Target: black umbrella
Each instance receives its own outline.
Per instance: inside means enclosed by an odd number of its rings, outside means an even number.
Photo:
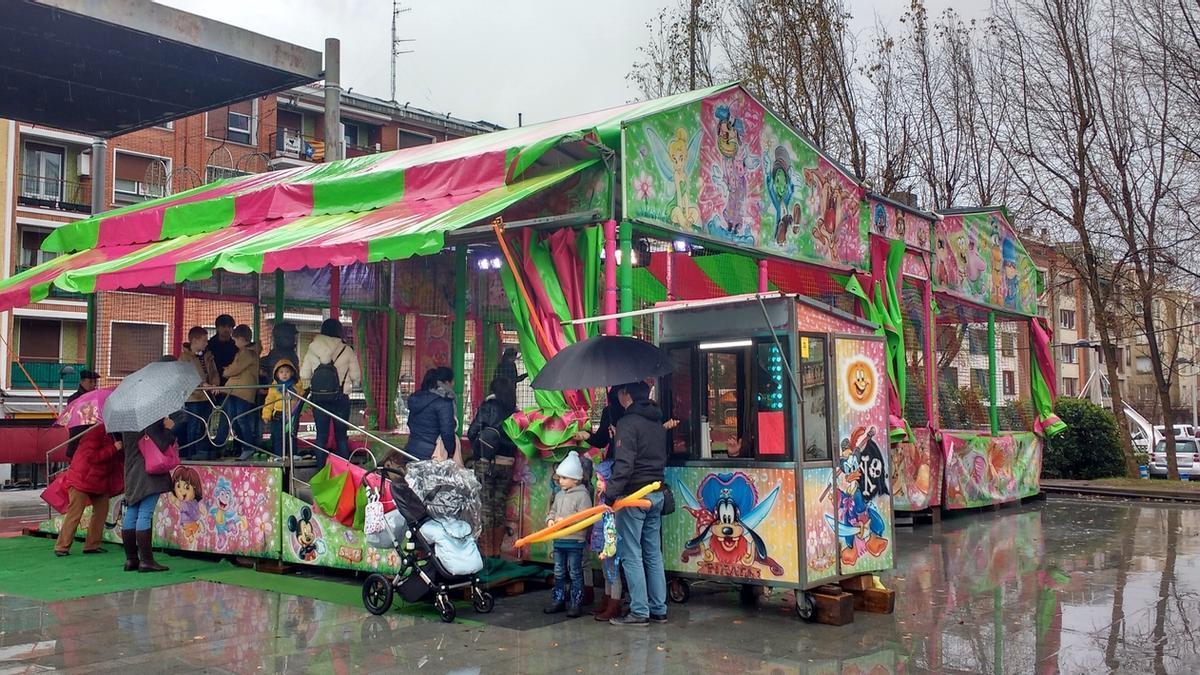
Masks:
[[[546,390],[575,390],[609,386],[633,382],[668,374],[673,370],[664,352],[652,344],[637,338],[605,335],[592,337],[586,340],[569,345],[548,361],[532,383],[532,388]]]

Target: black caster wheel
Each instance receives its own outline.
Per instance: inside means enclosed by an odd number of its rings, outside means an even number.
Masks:
[[[378,573],[369,575],[362,587],[362,596],[363,604],[369,612],[375,615],[382,615],[390,609],[393,602],[394,594],[390,579],[383,575]]]
[[[494,607],[494,598],[489,592],[476,588],[473,593],[473,605],[476,612],[483,613],[490,613]]]
[[[453,603],[448,596],[444,594],[439,594],[435,600],[435,605],[442,621],[448,623],[452,623],[456,617],[456,609]]]
[[[671,579],[668,583],[668,598],[672,603],[681,604],[687,603],[690,598],[690,583],[681,579]]]
[[[807,622],[811,622],[815,620],[816,610],[816,604],[814,596],[810,592],[796,591],[796,601],[795,610],[798,617],[802,620]]]

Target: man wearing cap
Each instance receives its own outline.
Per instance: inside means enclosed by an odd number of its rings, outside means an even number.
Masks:
[[[67,398],[67,403],[70,404],[80,397],[87,393],[95,390],[98,386],[99,374],[94,371],[85,369],[81,371],[79,384],[77,390]]]

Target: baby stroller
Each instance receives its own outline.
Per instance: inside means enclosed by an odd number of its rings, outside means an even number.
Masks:
[[[431,596],[435,607],[444,622],[454,622],[456,610],[449,593],[455,589],[470,588],[473,606],[478,613],[490,613],[495,605],[493,596],[480,587],[477,574],[484,566],[469,525],[459,520],[442,520],[432,517],[427,510],[426,505],[409,485],[400,471],[387,467],[379,467],[374,470],[383,479],[380,484],[389,486],[396,509],[385,515],[387,525],[382,542],[372,544],[378,547],[394,547],[401,559],[401,568],[393,578],[374,572],[363,582],[362,595],[364,605],[371,614],[380,615],[390,610],[396,592],[407,602],[417,602]]]

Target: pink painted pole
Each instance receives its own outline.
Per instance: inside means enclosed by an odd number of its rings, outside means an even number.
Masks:
[[[674,292],[674,278],[673,271],[676,254],[673,247],[668,252],[667,257],[666,276],[665,281],[668,302],[676,299]]]
[[[605,266],[604,270],[605,280],[603,312],[610,315],[616,313],[618,308],[617,269],[617,258],[616,254],[617,240],[617,222],[611,219],[604,223],[603,227],[605,260]],[[618,332],[616,319],[605,320],[604,333],[608,335],[616,335]]]
[[[764,293],[769,290],[768,271],[768,263],[766,259],[762,259],[758,261],[758,293]]]
[[[330,310],[331,318],[340,320],[340,267],[332,265],[330,277]]]
[[[940,423],[935,423],[938,418],[935,403],[937,399],[935,390],[936,380],[934,371],[936,366],[936,352],[935,348],[936,330],[932,308],[933,304],[932,285],[931,280],[926,280],[922,287],[922,296],[924,307],[924,319],[926,327],[925,364],[926,389],[925,398],[927,416],[930,428],[940,427]]]

